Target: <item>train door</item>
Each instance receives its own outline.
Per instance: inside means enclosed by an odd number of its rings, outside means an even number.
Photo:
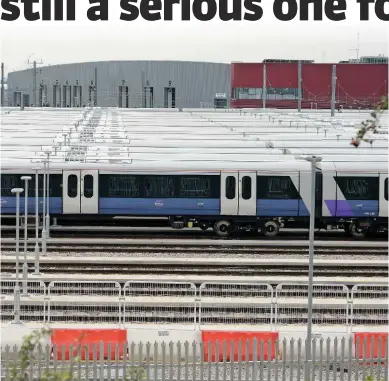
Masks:
[[[256,195],[257,177],[256,172],[239,172],[239,202],[238,207],[239,215],[248,216],[255,216],[257,209],[257,199]]]
[[[238,215],[239,204],[238,187],[238,182],[239,176],[238,172],[229,172],[227,173],[221,173],[221,215]]]
[[[382,173],[380,174],[379,195],[379,216],[382,217],[388,217],[388,174],[386,173]]]
[[[232,216],[241,215],[245,215],[256,216],[256,172],[229,172],[227,173],[221,173],[221,215],[228,215]]]
[[[63,171],[63,214],[98,214],[98,170],[86,170],[84,171]]]

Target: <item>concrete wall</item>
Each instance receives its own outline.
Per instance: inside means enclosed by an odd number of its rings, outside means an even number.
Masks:
[[[73,87],[77,82],[82,88],[82,104],[89,104],[89,85],[95,81],[95,67],[97,71],[97,106],[118,106],[119,85],[129,86],[129,107],[142,107],[142,99],[143,89],[147,81],[154,89],[154,107],[164,107],[165,95],[164,88],[169,86],[169,80],[176,91],[176,107],[199,108],[204,103],[213,104],[215,93],[226,93],[229,97],[231,88],[230,69],[230,64],[195,62],[165,61],[109,61],[60,65],[37,68],[36,84],[37,82],[36,102],[39,106],[39,87],[41,83],[47,86],[47,96],[46,101],[53,107],[53,86],[57,82],[62,86],[68,81],[68,85]],[[30,105],[33,104],[33,69],[9,73],[8,80],[8,104],[16,107],[14,93],[19,92],[28,95]],[[63,106],[63,88],[61,89],[61,106]],[[123,93],[123,105],[125,105],[125,97]]]

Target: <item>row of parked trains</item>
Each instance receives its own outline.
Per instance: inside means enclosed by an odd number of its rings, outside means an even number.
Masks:
[[[261,161],[249,163],[164,162],[143,162],[127,164],[107,164],[67,162],[50,164],[50,175],[49,212],[52,219],[73,221],[102,222],[123,217],[167,217],[172,228],[199,227],[203,230],[212,229],[221,238],[244,231],[253,231],[268,237],[275,237],[282,228],[305,228],[309,226],[312,176],[311,163],[303,160]],[[388,223],[388,169],[386,163],[362,163],[354,162],[344,163],[324,161],[316,164],[315,227],[329,230],[342,229],[349,235],[359,239],[367,233],[387,231]],[[35,164],[27,165],[25,161],[6,162],[2,167],[1,180],[1,218],[14,216],[16,212],[16,197],[10,190],[18,187],[25,188],[21,176],[31,175],[28,194],[29,214],[35,214]],[[43,173],[39,177],[39,213],[43,213]],[[24,199],[20,199],[20,212],[24,211]]]

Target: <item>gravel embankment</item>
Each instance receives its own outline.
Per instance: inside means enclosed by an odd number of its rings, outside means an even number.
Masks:
[[[153,257],[156,258],[178,258],[182,259],[186,258],[190,259],[194,258],[231,259],[237,258],[244,259],[286,259],[291,260],[296,259],[300,260],[304,259],[308,259],[308,254],[269,253],[255,253],[251,254],[245,253],[220,253],[206,252],[202,251],[197,253],[189,252],[162,252],[158,253],[154,252],[115,252],[94,252],[92,247],[89,252],[79,252],[75,251],[67,252],[48,252],[46,257],[88,257],[107,258],[112,257],[135,258]],[[388,253],[376,254],[369,255],[367,250],[365,254],[337,254],[335,251],[331,254],[315,254],[315,259],[326,260],[386,260],[388,257]],[[15,256],[15,251],[3,251],[1,256]],[[29,252],[28,255],[33,255],[33,252]],[[24,255],[21,252],[21,257]]]

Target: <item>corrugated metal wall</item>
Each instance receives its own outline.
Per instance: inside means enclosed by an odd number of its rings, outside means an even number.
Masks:
[[[105,62],[98,62],[70,64],[37,68],[37,103],[39,103],[39,84],[47,85],[47,102],[53,107],[53,84],[58,80],[59,85],[65,85],[67,80],[69,85],[74,86],[77,80],[82,89],[82,104],[89,104],[89,85],[94,79],[94,72],[97,67],[97,106],[118,106],[118,87],[122,85],[129,87],[129,107],[142,107],[142,89],[148,79],[149,86],[153,87],[154,97],[153,102],[155,107],[163,107],[165,100],[164,88],[169,86],[169,80],[176,91],[176,107],[198,108],[203,103],[213,104],[215,93],[226,93],[229,97],[231,86],[230,64],[195,62],[165,61],[109,61]],[[33,104],[33,69],[9,73],[8,78],[9,88],[8,97],[10,105],[14,103],[14,93],[18,91],[29,95],[30,104]]]

